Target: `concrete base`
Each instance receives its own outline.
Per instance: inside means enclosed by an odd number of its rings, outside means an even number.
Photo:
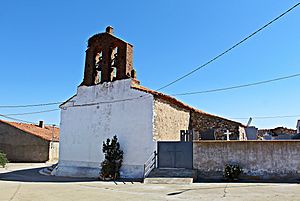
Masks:
[[[257,172],[253,171],[249,171],[247,172],[243,172],[239,177],[238,181],[243,182],[284,182],[282,183],[290,182],[292,183],[297,182],[297,184],[300,180],[300,174],[294,173],[290,173],[272,174],[269,172],[263,172],[258,174]],[[197,182],[214,182],[227,181],[224,177],[222,171],[213,171],[207,172],[209,171],[198,170],[197,173]]]
[[[100,174],[101,171],[100,167],[96,167],[78,166],[71,166],[59,164],[58,165],[52,172],[51,175],[57,176],[72,177],[93,178],[98,178]],[[126,179],[139,179],[143,178],[143,165],[122,165],[122,167],[120,171],[120,177]]]
[[[163,177],[165,178],[145,178],[144,183],[147,184],[189,184],[193,183],[193,178],[169,178]]]
[[[57,176],[68,177],[74,177],[91,178],[98,178],[99,176],[100,169],[98,168],[83,167],[65,166],[58,165],[52,172],[51,175]]]
[[[189,184],[193,183],[194,179],[196,179],[196,171],[192,170],[193,169],[175,168],[156,168],[151,171],[147,178],[144,179],[144,183],[151,184]]]
[[[197,177],[197,173],[196,171],[191,169],[177,168],[155,168],[157,169],[153,169],[148,176],[148,178],[160,178],[164,177],[169,178],[192,178],[196,179]]]

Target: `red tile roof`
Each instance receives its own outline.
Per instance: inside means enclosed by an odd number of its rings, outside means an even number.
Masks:
[[[187,110],[196,112],[205,115],[217,118],[220,118],[233,123],[239,124],[241,126],[245,126],[239,122],[231,121],[233,120],[226,119],[222,117],[211,114],[205,112],[188,105],[180,101],[175,98],[165,94],[152,90],[137,84],[132,84],[131,88],[141,91],[151,94],[155,97],[159,98],[166,101],[179,107]]]
[[[1,122],[7,124],[21,130],[26,132],[29,134],[36,136],[45,140],[50,141],[52,140],[52,131],[53,127],[51,126],[46,126],[43,128],[39,127],[38,125],[32,124],[22,123],[16,122],[12,122],[1,120],[0,121]],[[54,128],[54,141],[59,141],[59,128],[55,127]]]

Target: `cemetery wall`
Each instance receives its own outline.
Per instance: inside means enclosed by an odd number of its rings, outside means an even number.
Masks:
[[[204,141],[206,142],[197,141],[193,143],[193,168],[197,170],[198,180],[218,180],[223,179],[223,171],[226,164],[239,164],[243,171],[241,176],[241,180],[269,180],[293,181],[299,178],[300,174],[300,141],[292,140],[290,141]]]

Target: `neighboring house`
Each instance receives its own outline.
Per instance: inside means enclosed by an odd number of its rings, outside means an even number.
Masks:
[[[8,160],[11,162],[35,162],[58,161],[59,132],[59,128],[50,126],[44,126],[42,120],[39,125],[30,124],[13,122],[5,121],[0,119],[0,150],[4,151],[7,155]]]
[[[216,139],[223,139],[226,131],[231,132],[230,139],[245,139],[245,129],[241,123],[233,121],[201,111],[183,103],[174,98],[159,92],[142,87],[137,80],[132,62],[133,46],[126,42],[113,36],[111,27],[107,27],[106,33],[97,34],[88,39],[88,47],[86,51],[86,58],[84,78],[82,83],[78,88],[76,94],[60,106],[61,110],[60,139],[60,156],[58,165],[52,174],[60,176],[98,177],[100,164],[104,159],[102,151],[102,142],[116,134],[118,138],[124,153],[124,158],[120,177],[127,178],[142,178],[144,174],[144,164],[157,148],[157,141],[180,141],[180,130],[192,130],[201,134],[211,130],[214,134]]]

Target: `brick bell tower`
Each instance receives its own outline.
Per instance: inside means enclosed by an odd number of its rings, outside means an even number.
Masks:
[[[136,73],[133,67],[133,46],[130,44],[118,38],[113,35],[113,29],[110,25],[106,28],[106,32],[97,34],[89,38],[86,53],[85,68],[84,73],[84,77],[83,81],[81,85],[90,86],[106,82],[112,82],[116,80],[128,79],[131,78],[136,81]]]

